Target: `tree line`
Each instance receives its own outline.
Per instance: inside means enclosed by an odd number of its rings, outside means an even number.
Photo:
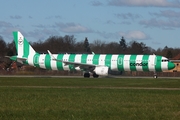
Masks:
[[[35,50],[36,51],[40,53],[47,53],[47,50],[49,50],[53,53],[86,53],[90,54],[93,52],[96,54],[155,54],[164,56],[168,58],[172,58],[179,54],[180,52],[180,48],[171,48],[167,46],[166,46],[163,48],[159,48],[156,50],[142,42],[133,41],[127,42],[124,37],[120,38],[119,41],[110,42],[106,42],[101,40],[94,40],[93,42],[89,43],[87,36],[84,40],[80,41],[77,41],[75,37],[72,35],[66,35],[64,36],[51,36],[47,39],[43,41],[41,40],[36,41],[38,42],[30,42],[30,43]],[[16,50],[15,46],[14,41],[10,42],[11,43],[6,43],[4,39],[0,35],[0,55],[1,57],[5,56],[9,56],[16,55]]]

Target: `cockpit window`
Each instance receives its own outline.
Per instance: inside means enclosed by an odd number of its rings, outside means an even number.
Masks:
[[[169,62],[169,60],[167,59],[162,59],[162,62]]]

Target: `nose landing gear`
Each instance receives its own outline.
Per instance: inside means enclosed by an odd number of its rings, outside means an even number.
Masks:
[[[157,73],[155,71],[154,73],[154,78],[157,79],[158,77]]]

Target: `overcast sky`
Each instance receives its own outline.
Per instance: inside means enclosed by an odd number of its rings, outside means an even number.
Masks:
[[[25,36],[28,41],[35,42],[39,40],[45,40],[51,36],[55,36],[74,35],[77,41],[83,41],[87,36],[90,43],[95,40],[99,40],[107,42],[105,43],[114,42],[118,42],[123,35],[127,42],[134,40],[138,42],[142,42],[151,47],[155,49],[159,48],[163,48],[166,46],[174,48],[180,48],[180,0],[0,0],[0,34],[6,42],[12,42],[13,39],[12,32],[18,30]]]

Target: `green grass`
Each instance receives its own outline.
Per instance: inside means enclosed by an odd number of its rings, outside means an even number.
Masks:
[[[126,120],[138,120],[142,119],[151,120],[155,119],[170,120],[180,120],[180,80],[176,79],[144,79],[146,78],[138,79],[122,78],[118,79],[110,78],[93,79],[75,78],[39,78],[41,77],[33,78],[26,78],[0,78],[0,119],[4,120],[15,119],[19,120],[20,119],[26,120],[39,119],[57,119],[68,120],[66,119],[75,120],[86,120],[90,119],[95,120],[121,120],[119,119]],[[177,90],[173,90],[174,87]]]

